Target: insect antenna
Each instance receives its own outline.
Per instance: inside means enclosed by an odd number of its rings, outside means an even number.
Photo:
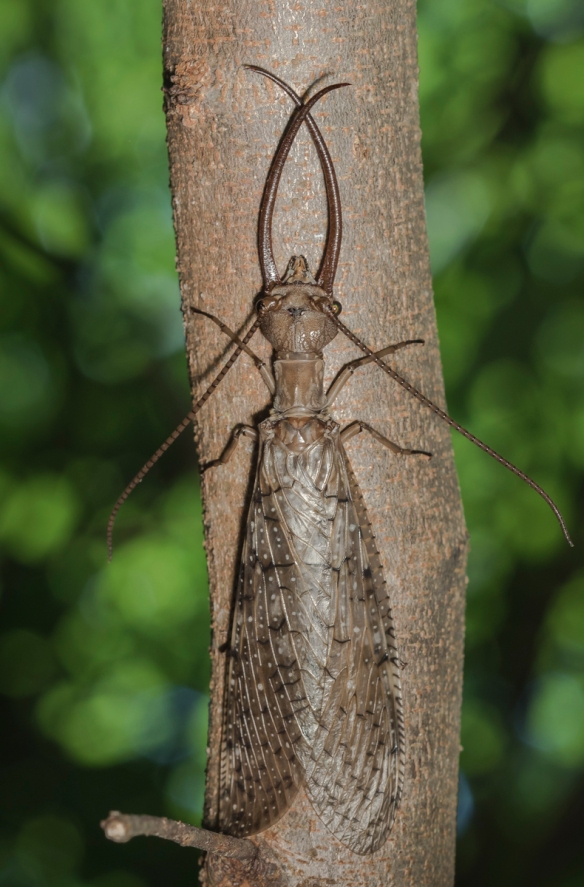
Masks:
[[[135,488],[143,479],[153,466],[187,427],[201,408],[211,396],[242,352],[248,350],[246,346],[256,331],[259,325],[259,319],[256,319],[244,338],[240,340],[232,333],[230,337],[239,342],[236,349],[207,389],[194,405],[192,409],[171,434],[150,458],[127,486],[114,505],[107,524],[107,539],[108,561],[111,561],[113,554],[113,531],[116,517],[121,507]],[[196,312],[212,317],[201,310]]]
[[[327,197],[328,211],[328,226],[327,239],[320,268],[317,277],[317,283],[331,295],[340,253],[342,234],[342,215],[339,188],[331,156],[320,130],[311,115],[307,114],[305,121],[315,145],[322,168]],[[287,83],[272,73],[258,66],[252,65],[243,66],[268,78],[280,86],[298,107],[302,107],[303,101]]]
[[[454,420],[444,411],[414,387],[410,383],[384,362],[349,329],[338,318],[333,312],[329,310],[328,315],[333,318],[338,327],[359,349],[370,357],[379,367],[418,401],[431,410],[445,422],[524,481],[545,500],[554,513],[561,527],[568,544],[573,548],[573,544],[561,513],[549,495],[534,481],[527,475],[483,442]]]
[[[350,85],[349,83],[339,83],[330,85],[322,89],[306,102],[299,106],[290,121],[271,164],[268,174],[260,208],[258,226],[258,247],[260,264],[264,283],[264,289],[268,292],[277,284],[281,282],[274,259],[272,241],[272,220],[277,192],[282,172],[291,147],[302,124],[307,118],[312,107],[326,94],[342,87]],[[340,205],[337,211],[340,218]],[[337,248],[341,245],[339,240]]]

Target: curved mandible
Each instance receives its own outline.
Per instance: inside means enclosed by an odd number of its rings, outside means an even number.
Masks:
[[[331,156],[320,130],[310,114],[306,118],[306,123],[315,145],[322,169],[327,197],[328,219],[328,226],[327,239],[317,279],[318,284],[328,293],[332,295],[334,281],[340,253],[342,234],[342,216],[339,186]],[[248,69],[254,71],[270,79],[282,88],[298,107],[302,106],[302,100],[289,85],[272,73],[258,66],[252,65],[244,65]]]
[[[259,257],[265,289],[268,293],[281,280],[278,274],[273,255],[271,228],[276,196],[283,169],[290,150],[298,131],[314,105],[329,92],[351,84],[345,83],[330,85],[322,89],[306,102],[300,105],[295,112],[290,121],[271,164],[267,177],[259,213],[258,232],[258,243]]]

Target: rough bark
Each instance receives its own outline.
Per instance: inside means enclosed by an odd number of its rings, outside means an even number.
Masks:
[[[191,304],[210,310],[239,332],[249,321],[254,297],[261,285],[256,244],[257,215],[267,168],[293,106],[277,88],[241,67],[247,62],[273,70],[301,93],[320,78],[351,81],[353,87],[328,96],[313,112],[334,158],[343,200],[344,237],[335,296],[343,303],[343,321],[375,349],[409,338],[425,338],[425,347],[401,351],[394,364],[407,379],[442,406],[444,402],[425,228],[417,87],[415,5],[407,0],[388,3],[306,0],[293,3],[228,0],[209,5],[193,0],[165,0],[164,52],[169,150],[180,278],[194,400],[201,394],[230,345],[213,324],[188,312]],[[447,887],[453,879],[463,642],[466,535],[447,428],[371,365],[356,375],[340,396],[334,417],[342,423],[361,418],[403,446],[433,451],[432,462],[399,459],[369,439],[351,441],[348,452],[365,497],[390,586],[403,674],[407,746],[405,798],[388,843],[369,858],[353,855],[325,829],[302,792],[291,810],[260,838],[275,854],[290,885],[336,884]],[[221,704],[227,633],[254,456],[248,444],[242,444],[229,464],[206,473],[202,482],[212,611],[212,694],[205,825],[216,827]],[[306,254],[312,269],[318,266],[326,228],[323,178],[308,133],[303,127],[285,171],[275,216],[275,255],[281,274],[291,254]],[[217,457],[235,423],[256,421],[268,404],[267,392],[249,358],[242,357],[197,418],[195,436],[202,464]],[[327,351],[329,378],[358,352],[340,334]],[[250,343],[263,357],[270,355],[259,333]]]

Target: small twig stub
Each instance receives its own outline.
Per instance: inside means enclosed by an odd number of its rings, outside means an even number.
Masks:
[[[106,819],[100,823],[107,839],[117,843],[126,843],[137,836],[153,836],[172,841],[186,847],[193,847],[209,853],[207,868],[213,887],[238,887],[247,884],[256,887],[286,887],[287,881],[270,848],[263,842],[256,844],[249,840],[230,837],[167,818],[144,815],[124,814],[118,811],[111,811]]]

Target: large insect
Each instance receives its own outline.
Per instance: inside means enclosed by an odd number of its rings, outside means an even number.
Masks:
[[[193,308],[216,322],[238,347],[183,422],[131,482],[117,502],[108,524],[108,543],[111,556],[113,522],[121,503],[207,400],[243,350],[252,357],[273,399],[269,416],[258,427],[238,426],[218,463],[228,462],[242,434],[259,441],[259,460],[246,531],[235,601],[224,696],[219,823],[222,832],[241,837],[257,833],[274,823],[288,808],[302,785],[319,816],[332,833],[356,854],[371,854],[386,842],[402,797],[406,753],[397,644],[391,616],[390,599],[363,499],[342,444],[364,430],[397,455],[430,457],[429,453],[396,445],[364,422],[356,421],[341,429],[329,412],[340,391],[358,367],[374,362],[433,412],[528,483],[549,503],[571,545],[562,517],[550,497],[528,477],[464,429],[386,364],[382,358],[421,340],[401,342],[374,353],[338,319],[342,308],[332,293],[343,233],[339,190],[330,154],[310,111],[321,98],[344,83],[327,86],[304,103],[284,81],[260,68],[249,66],[278,84],[297,105],[269,170],[259,215],[259,252],[264,288],[256,304],[257,318],[242,340],[214,316]],[[292,257],[283,278],[278,273],[272,252],[272,217],[282,170],[301,125],[307,124],[322,166],[328,202],[329,231],[320,269],[314,278],[303,256]],[[323,350],[341,330],[366,355],[347,365],[325,392]],[[258,326],[275,350],[271,371],[247,345]]]

